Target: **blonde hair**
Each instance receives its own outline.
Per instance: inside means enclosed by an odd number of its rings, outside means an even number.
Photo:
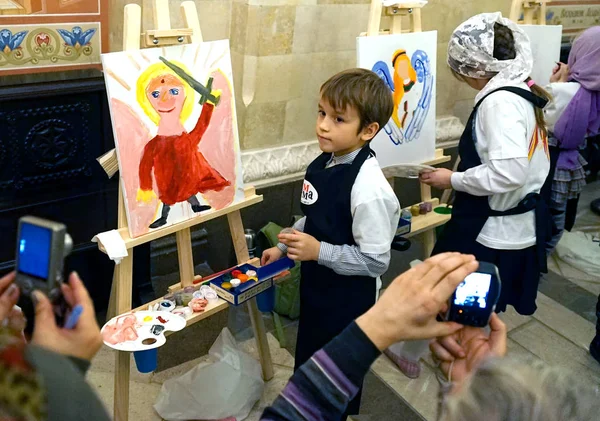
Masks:
[[[597,419],[600,409],[598,387],[591,384],[585,384],[566,369],[548,366],[540,360],[529,358],[494,358],[483,363],[479,368],[461,387],[455,394],[447,398],[444,414],[441,420],[446,421],[521,421],[584,421]]]
[[[185,94],[185,98],[180,118],[182,125],[187,120],[193,111],[195,100],[195,92],[188,83],[182,79],[171,69],[162,62],[151,64],[139,77],[136,84],[136,98],[140,106],[144,112],[157,126],[161,118],[148,99],[146,90],[151,81],[161,76],[170,75],[176,77],[182,84]],[[175,61],[171,60],[169,61],[181,68],[188,74],[191,74],[185,65]]]

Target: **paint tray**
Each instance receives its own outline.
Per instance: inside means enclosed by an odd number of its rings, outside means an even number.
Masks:
[[[226,272],[228,274],[237,269],[243,273],[252,270],[257,272],[258,282],[254,281],[248,281],[240,284],[239,286],[228,289],[223,288],[222,285],[225,281],[224,277],[226,274],[221,275],[211,280],[210,285],[217,293],[221,298],[230,303],[237,306],[245,302],[263,292],[273,286],[273,278],[281,273],[294,267],[294,262],[290,259],[286,257],[262,267],[258,268],[248,264],[240,265],[231,271]]]

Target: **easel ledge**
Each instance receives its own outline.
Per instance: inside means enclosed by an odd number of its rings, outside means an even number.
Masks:
[[[237,202],[220,210],[215,210],[205,214],[200,215],[196,217],[143,235],[138,237],[132,238],[127,227],[117,229],[122,238],[128,250],[140,245],[163,237],[173,233],[176,233],[184,229],[189,228],[226,215],[232,212],[254,205],[263,201],[263,195],[256,195],[254,186],[249,186],[244,189],[245,197],[242,201]],[[106,250],[102,244],[99,244],[99,249],[106,254]]]

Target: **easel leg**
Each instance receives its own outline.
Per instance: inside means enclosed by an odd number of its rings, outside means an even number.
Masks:
[[[424,258],[428,258],[430,257],[434,247],[436,239],[435,238],[435,231],[434,229],[430,229],[422,234],[423,242],[423,250]]]
[[[270,380],[273,376],[273,369],[271,357],[263,319],[261,314],[257,306],[256,299],[254,298],[248,301],[248,308],[255,336],[264,379],[266,381]],[[243,263],[249,261],[249,256],[240,211],[234,211],[227,215],[231,235],[238,263]]]
[[[126,352],[116,352],[115,369],[114,406],[114,421],[128,421],[129,401],[130,358],[130,353]],[[116,314],[121,314],[131,310],[132,306],[132,275],[133,249],[129,249],[129,256],[125,257],[116,268],[115,290]]]
[[[117,315],[116,310],[116,295],[117,273],[117,267],[114,268],[111,289],[108,307],[106,320],[108,321]]]
[[[249,313],[256,340],[257,348],[262,369],[263,380],[267,381],[273,378],[273,368],[270,351],[263,318],[261,313],[258,308],[256,298],[252,298],[247,303]]]
[[[188,228],[176,232],[176,236],[180,276],[181,287],[191,286],[193,284],[194,276],[194,268],[191,238],[191,230]]]

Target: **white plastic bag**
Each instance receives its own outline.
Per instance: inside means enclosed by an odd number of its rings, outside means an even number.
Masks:
[[[239,349],[230,331],[225,327],[209,351],[209,355],[213,361],[201,363],[181,377],[167,380],[162,386],[160,394],[154,407],[158,414],[165,420],[218,420],[229,417],[233,417],[238,421],[246,419],[255,403],[261,398],[264,388],[260,364],[252,357]]]
[[[582,232],[571,232],[565,231],[560,241],[556,247],[556,252],[559,258],[558,266],[561,270],[561,263],[564,262],[572,266],[581,271],[593,276],[600,277],[600,248],[598,243],[594,241],[594,236],[590,234]]]

